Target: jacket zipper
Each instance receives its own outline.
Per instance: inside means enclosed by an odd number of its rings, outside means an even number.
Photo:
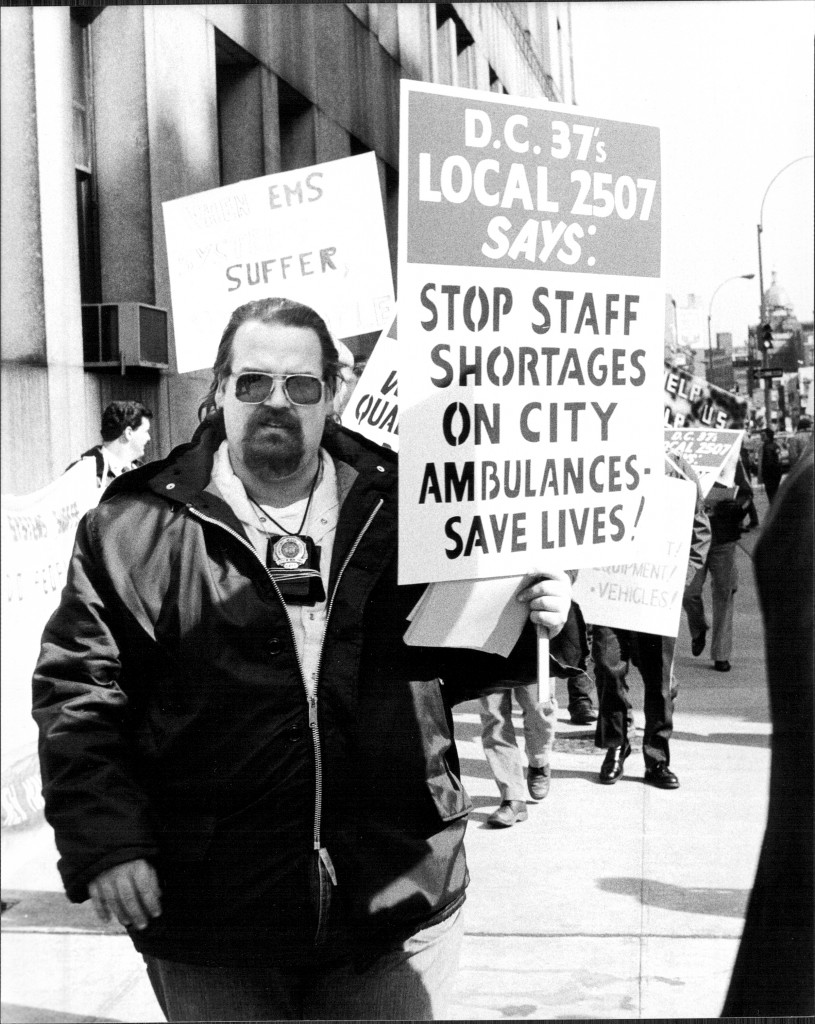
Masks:
[[[313,829],[313,848],[322,862],[333,884],[337,884],[336,872],[327,849],[321,846],[321,827],[323,784],[322,753],[318,722],[318,694],[310,694],[298,657],[298,665],[308,704],[308,719],[315,760],[315,799]],[[326,614],[325,625],[318,655],[316,675],[318,683],[328,625],[335,597],[344,572],[368,529],[384,503],[381,497],[360,530],[337,575],[335,585],[330,595]],[[189,512],[195,517],[222,529],[234,537],[249,550],[263,567],[280,601],[285,606],[285,602],[277,584],[272,575],[249,543],[229,526],[200,512],[192,506],[188,505]],[[293,646],[296,652],[296,642],[293,628],[287,613],[286,617]]]
[[[317,852],[324,864],[333,884],[337,884],[336,873],[327,849],[321,846],[322,783],[322,758],[317,716],[317,697],[316,693],[310,698],[309,719],[315,753],[316,781],[315,808],[313,838],[313,849]],[[359,532],[338,573],[333,590],[330,595],[326,615],[325,624],[317,660],[316,676],[318,683],[328,626],[335,596],[345,570],[363,537],[385,501],[381,497]]]

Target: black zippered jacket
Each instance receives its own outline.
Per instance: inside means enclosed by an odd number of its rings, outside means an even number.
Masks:
[[[470,803],[459,780],[450,709],[455,702],[536,678],[534,629],[529,624],[509,659],[473,651],[412,648],[402,641],[409,614],[424,588],[396,585],[397,457],[338,427],[323,442],[338,465],[356,475],[340,511],[330,574],[328,615],[316,702],[309,707],[285,606],[232,510],[209,486],[213,457],[224,434],[216,425],[206,424],[167,458],[120,476],[80,523],[61,604],[46,626],[33,686],[47,818],[55,830],[64,885],[71,901],[88,899],[88,883],[106,868],[140,857],[156,864],[163,892],[163,914],[132,939],[141,951],[189,963],[267,957],[270,950],[309,948],[316,931],[315,868],[319,846],[329,850],[344,916],[364,944],[399,939],[444,918],[461,904],[468,879],[462,842]],[[585,649],[583,623],[574,605],[568,623],[551,645],[552,675],[572,675]]]

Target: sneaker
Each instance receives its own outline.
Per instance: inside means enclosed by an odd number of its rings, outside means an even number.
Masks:
[[[527,785],[530,796],[535,800],[542,800],[547,796],[550,788],[551,774],[551,769],[549,765],[537,768],[530,766],[527,771]]]

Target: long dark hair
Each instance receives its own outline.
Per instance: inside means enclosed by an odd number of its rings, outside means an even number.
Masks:
[[[339,368],[339,354],[326,324],[320,315],[309,306],[286,298],[274,297],[247,302],[234,310],[220,340],[213,369],[213,378],[208,391],[198,408],[199,420],[209,419],[216,412],[215,395],[221,384],[231,373],[234,337],[239,327],[246,322],[254,321],[266,324],[276,323],[286,326],[312,329],[318,337],[322,349],[323,378],[333,392]]]

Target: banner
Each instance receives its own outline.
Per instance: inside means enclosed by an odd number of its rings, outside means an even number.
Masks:
[[[338,339],[375,331],[386,325],[393,312],[394,290],[375,154],[368,153],[245,181],[163,203],[178,373],[212,367],[219,341],[233,310],[247,301],[282,295],[314,307]]]
[[[407,583],[521,575],[534,565],[571,568],[621,560],[648,499],[661,486],[663,459],[660,425],[665,293],[660,281],[660,136],[656,128],[595,117],[577,108],[403,80],[401,112],[399,272],[400,501],[399,581]]]
[[[664,422],[666,426],[681,427],[706,427],[717,430],[733,427],[741,427],[747,418],[747,400],[708,383],[704,378],[696,377],[680,367],[664,364]]]
[[[648,503],[640,521],[635,551],[631,560],[602,568],[581,570],[573,587],[573,598],[580,606],[586,622],[664,636],[677,636],[689,555],[697,488],[689,481],[666,477],[661,495]]]
[[[348,428],[359,433],[385,448],[398,452],[398,426],[397,343],[397,321],[395,315],[389,326],[379,337],[341,417],[342,424]]]
[[[23,497],[2,496],[0,504],[0,534],[2,545],[2,618],[0,622],[2,699],[2,826],[6,828],[27,825],[42,808],[36,752],[37,730],[31,715],[31,680],[38,656],[43,628],[60,600],[79,518],[97,503],[102,492],[97,486],[95,461],[89,458],[80,460],[62,476],[42,490]]]
[[[664,432],[666,455],[677,454],[692,466],[700,480],[703,496],[707,496],[714,483],[718,482],[729,488],[733,485],[737,465],[745,432],[741,430],[716,431],[696,429],[669,429]]]

